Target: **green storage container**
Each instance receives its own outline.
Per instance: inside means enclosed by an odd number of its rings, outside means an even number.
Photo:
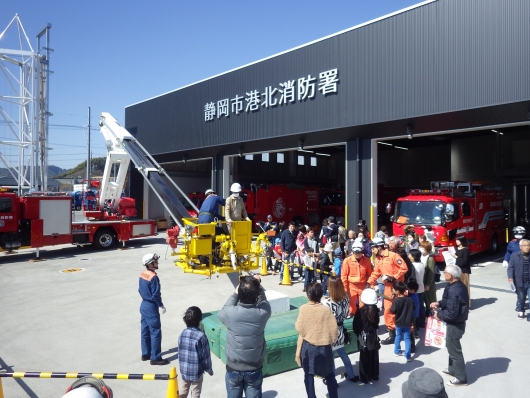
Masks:
[[[263,369],[264,376],[272,375],[298,368],[295,358],[298,335],[294,326],[298,316],[298,308],[307,302],[307,297],[304,296],[295,298],[290,300],[292,310],[285,313],[275,314],[271,316],[265,328],[266,354]],[[226,364],[225,347],[226,349],[226,329],[219,320],[217,316],[217,312],[213,312],[204,314],[203,323],[210,345],[211,351],[222,360]],[[346,319],[344,323],[352,338],[352,342],[345,347],[347,353],[353,353],[358,351],[356,336],[352,333],[352,326],[353,318]]]

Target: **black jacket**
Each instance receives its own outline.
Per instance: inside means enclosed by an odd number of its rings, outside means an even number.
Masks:
[[[468,248],[464,247],[461,249],[457,249],[455,253],[457,256],[456,261],[456,265],[460,267],[461,271],[464,273],[471,274],[471,270],[469,262],[469,253]]]
[[[332,263],[327,253],[325,252],[320,252],[318,260],[318,267],[320,271],[331,272],[332,268]]]
[[[449,324],[463,324],[468,318],[469,306],[468,308],[469,298],[467,288],[460,280],[458,280],[446,286],[444,290],[442,300],[439,301],[440,310],[438,312],[438,318]]]
[[[290,253],[295,251],[297,249],[296,242],[296,233],[295,231],[291,232],[288,228],[282,232],[281,237],[281,246],[282,252],[286,252]]]

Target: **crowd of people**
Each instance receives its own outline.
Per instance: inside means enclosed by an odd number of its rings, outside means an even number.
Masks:
[[[382,345],[393,345],[393,353],[405,362],[413,361],[419,328],[425,328],[428,311],[434,319],[446,322],[446,347],[449,355],[448,366],[440,371],[451,378],[445,384],[454,387],[467,385],[467,376],[461,343],[470,307],[469,283],[470,265],[466,239],[462,235],[456,238],[455,264],[446,265],[443,274],[447,283],[441,299],[437,300],[435,283],[437,271],[432,255],[432,243],[424,236],[408,235],[405,240],[388,235],[384,226],[368,241],[369,232],[361,219],[358,231],[344,231],[329,217],[318,239],[311,228],[298,227],[292,222],[280,234],[280,248],[271,262],[278,264],[277,272],[297,273],[304,282],[304,289],[309,301],[300,307],[295,327],[299,334],[295,360],[304,371],[304,383],[308,398],[315,397],[315,378],[320,378],[326,384],[330,398],[338,397],[334,357],[340,357],[345,367],[344,378],[360,385],[377,382],[379,378],[379,351]],[[225,384],[228,398],[260,397],[263,378],[262,368],[266,351],[265,326],[272,313],[258,274],[241,278],[236,290],[217,315],[227,329]],[[179,359],[181,376],[184,381],[181,396],[199,397],[204,373],[213,374],[208,341],[200,326],[202,311],[196,307],[190,307],[183,317],[186,327],[179,338]],[[158,258],[157,254],[147,254],[142,260],[147,269],[140,275],[142,360],[150,360],[152,365],[163,365],[169,362],[161,358],[160,314],[165,313],[157,274]],[[509,245],[508,277],[517,294],[516,309],[520,318],[530,289],[530,242],[515,228],[517,248]],[[403,396],[415,396],[413,379],[424,375],[443,397],[444,384],[428,369],[411,373],[408,381],[403,384]],[[360,355],[357,375],[345,348],[352,338],[357,339]],[[380,316],[379,302],[388,334],[382,342],[378,336]],[[353,337],[343,323],[353,316]],[[268,217],[269,229],[282,228]],[[270,242],[278,243],[275,233]]]

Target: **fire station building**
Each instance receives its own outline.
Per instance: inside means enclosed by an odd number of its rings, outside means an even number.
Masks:
[[[347,223],[352,227],[361,217],[369,221],[371,212],[384,213],[384,202],[405,189],[429,187],[431,181],[464,181],[487,182],[502,187],[512,226],[521,217],[528,217],[530,174],[530,1],[524,0],[430,0],[338,33],[126,107],[125,126],[155,158],[185,192],[202,191],[211,187],[226,198],[231,183],[252,184],[295,184],[344,189]],[[144,206],[138,213],[150,218],[167,216],[138,173],[131,174],[131,195]]]

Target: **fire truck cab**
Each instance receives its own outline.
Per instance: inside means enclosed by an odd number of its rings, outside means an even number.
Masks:
[[[412,227],[417,234],[424,234],[433,241],[434,257],[436,262],[444,262],[443,253],[450,246],[456,246],[455,239],[459,236],[465,236],[469,243],[468,248],[471,254],[487,251],[497,252],[499,244],[504,243],[506,224],[503,203],[503,193],[500,188],[481,184],[466,182],[436,181],[431,183],[431,189],[427,190],[412,189],[408,196],[397,199],[394,214],[392,218],[394,235],[398,236],[403,235]]]

